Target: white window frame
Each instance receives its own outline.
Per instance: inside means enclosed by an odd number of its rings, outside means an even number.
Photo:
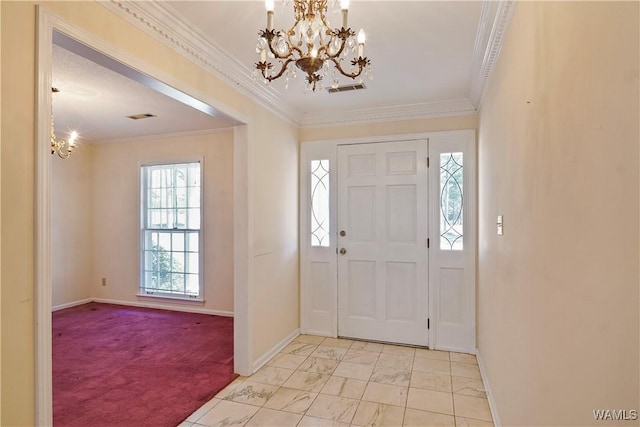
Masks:
[[[137,296],[147,298],[157,298],[204,303],[204,229],[205,225],[204,206],[204,193],[205,189],[204,176],[204,162],[202,157],[195,158],[179,159],[139,163],[139,208],[140,206],[139,225],[140,232],[139,239],[139,279]],[[199,264],[198,273],[198,296],[158,291],[146,291],[144,286],[145,272],[144,251],[145,245],[146,217],[147,205],[146,186],[145,167],[181,165],[181,164],[200,163],[200,229],[180,229],[179,231],[198,233],[198,260]],[[172,229],[157,229],[159,230],[172,232]]]

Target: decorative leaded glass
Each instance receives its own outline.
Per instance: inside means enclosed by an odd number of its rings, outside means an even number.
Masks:
[[[315,246],[326,247],[330,246],[329,227],[329,160],[311,160],[311,224],[311,246]]]
[[[463,250],[463,153],[459,152],[457,153],[441,153],[440,160],[440,250]]]

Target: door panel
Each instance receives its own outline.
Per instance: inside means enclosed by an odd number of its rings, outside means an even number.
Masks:
[[[338,247],[346,252],[338,255],[338,332],[340,336],[428,346],[427,320],[428,310],[427,207],[426,141],[400,142],[338,146],[338,229],[346,233],[338,236]]]

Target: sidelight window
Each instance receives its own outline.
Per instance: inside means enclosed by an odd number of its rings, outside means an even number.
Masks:
[[[463,153],[459,152],[440,153],[440,250],[463,250],[463,233],[464,235],[463,222],[464,189],[463,182]]]

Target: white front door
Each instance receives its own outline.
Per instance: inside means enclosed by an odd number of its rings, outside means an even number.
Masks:
[[[426,168],[427,140],[349,145],[338,146],[337,218],[338,284],[338,336],[428,346],[427,321],[428,317],[427,176]]]

